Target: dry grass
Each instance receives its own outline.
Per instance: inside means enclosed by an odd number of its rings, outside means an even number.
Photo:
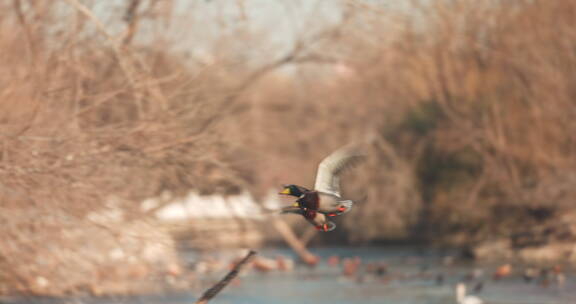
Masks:
[[[0,262],[9,275],[1,277],[3,288],[0,292],[32,292],[57,294],[82,289],[90,290],[101,283],[93,275],[99,268],[116,267],[128,258],[149,275],[167,270],[163,266],[174,262],[174,247],[165,248],[163,263],[141,257],[149,244],[163,240],[162,232],[157,236],[143,227],[148,227],[139,205],[142,199],[168,192],[178,196],[193,188],[206,192],[238,192],[241,179],[233,163],[228,162],[234,152],[216,135],[215,123],[227,114],[220,110],[236,93],[233,89],[235,82],[222,77],[216,81],[218,67],[191,72],[183,57],[153,40],[145,46],[135,37],[139,23],[152,24],[163,21],[147,14],[147,9],[154,8],[155,1],[128,1],[125,6],[127,17],[105,25],[93,14],[92,9],[76,1],[17,1],[2,4],[2,31],[0,63],[3,67],[0,91],[0,216],[5,227],[0,234],[5,241],[0,248]],[[106,281],[141,279],[110,270]],[[63,265],[77,265],[78,276],[68,276]],[[93,217],[108,216],[102,225],[93,222]],[[115,250],[124,253],[120,259],[108,255]],[[119,34],[108,29],[122,29]],[[84,250],[96,254],[89,257]]]

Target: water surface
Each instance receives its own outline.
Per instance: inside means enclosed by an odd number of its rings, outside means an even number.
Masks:
[[[498,281],[492,280],[491,275],[498,265],[494,264],[478,264],[459,262],[453,259],[451,252],[401,247],[381,247],[379,248],[329,248],[311,249],[314,253],[322,257],[322,262],[313,269],[298,264],[293,272],[276,272],[260,273],[252,271],[243,274],[240,280],[230,285],[210,303],[217,304],[246,304],[283,303],[316,304],[372,303],[421,304],[455,303],[453,286],[475,270],[481,269],[484,273],[482,278],[466,281],[468,286],[472,287],[483,281],[483,288],[477,295],[487,303],[500,304],[576,304],[576,279],[570,269],[566,269],[566,281],[563,286],[552,283],[545,287],[538,282],[526,283],[521,276],[522,265],[514,265],[513,275]],[[193,303],[203,290],[227,272],[223,270],[206,276],[204,284],[190,291],[147,296],[80,299],[33,299],[9,301],[5,303],[33,303],[48,304],[57,303],[116,304],[174,304]],[[334,255],[344,258],[360,257],[364,266],[376,262],[386,264],[387,274],[380,276],[360,270],[355,277],[345,277],[340,267],[329,266],[326,262],[327,258]],[[261,256],[272,257],[279,255],[294,257],[291,251],[283,249],[266,249],[259,252]],[[195,260],[202,256],[188,251],[183,253],[184,259]],[[232,252],[220,252],[212,255],[220,260],[231,256]]]

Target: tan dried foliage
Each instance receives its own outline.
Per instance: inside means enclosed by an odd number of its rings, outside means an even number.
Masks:
[[[538,225],[553,225],[554,215],[574,209],[571,202],[576,195],[574,191],[575,141],[573,73],[576,26],[573,16],[576,4],[567,1],[413,1],[406,14],[394,12],[386,6],[362,1],[349,1],[343,11],[348,18],[330,37],[315,44],[315,51],[333,60],[324,65],[299,66],[295,77],[279,77],[262,81],[250,97],[248,117],[238,116],[248,127],[235,137],[245,139],[259,158],[255,165],[261,188],[267,189],[287,182],[312,186],[317,163],[332,150],[371,132],[380,134],[380,145],[373,153],[368,166],[357,169],[345,182],[350,197],[360,199],[367,195],[367,200],[341,219],[350,240],[410,237],[439,240],[464,232],[466,242],[498,235],[514,235]]]
[[[153,230],[139,204],[141,200],[167,192],[174,196],[185,194],[192,188],[205,192],[238,192],[241,178],[231,159],[234,153],[216,134],[215,123],[222,118],[221,107],[231,99],[234,80],[217,76],[217,68],[198,67],[193,73],[182,56],[152,39],[149,45],[142,45],[147,39],[134,39],[139,23],[152,24],[163,20],[145,12],[158,6],[156,1],[129,1],[125,2],[126,18],[113,18],[105,26],[94,14],[92,8],[79,1],[15,1],[1,3],[0,76],[0,228],[0,266],[4,270],[0,280],[0,293],[22,292],[59,294],[82,290],[90,292],[102,287],[101,292],[117,292],[103,287],[106,283],[144,279],[149,275],[127,274],[118,269],[131,262],[127,269],[140,269],[151,276],[163,273],[170,263],[177,263],[174,245],[165,232]],[[160,260],[145,258],[147,248],[163,244],[156,254]],[[95,221],[93,217],[103,217],[102,221]],[[106,272],[106,277],[98,276],[99,272]],[[118,292],[128,291],[120,287]]]

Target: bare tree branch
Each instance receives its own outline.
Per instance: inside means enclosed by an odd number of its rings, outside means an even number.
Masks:
[[[139,7],[142,1],[139,0],[132,0],[129,4],[126,12],[124,18],[128,25],[122,43],[123,47],[131,43],[138,26],[139,17],[137,13]]]
[[[238,262],[235,266],[223,279],[207,290],[204,293],[194,304],[203,304],[207,303],[226,287],[240,272],[243,267],[256,255],[256,251],[251,250],[240,262]]]

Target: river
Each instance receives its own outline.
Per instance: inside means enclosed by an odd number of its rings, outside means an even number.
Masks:
[[[562,285],[552,281],[546,287],[539,278],[527,283],[521,275],[524,266],[513,263],[512,274],[497,281],[492,278],[493,273],[500,264],[476,264],[469,262],[460,262],[452,257],[450,252],[410,247],[365,247],[361,248],[312,248],[313,252],[323,258],[322,262],[313,269],[298,264],[292,272],[273,271],[266,273],[251,272],[243,274],[239,281],[228,286],[210,303],[217,304],[260,304],[269,303],[282,304],[286,303],[313,304],[375,303],[418,304],[456,303],[454,292],[455,284],[465,280],[470,289],[482,282],[483,289],[475,294],[487,303],[498,304],[576,304],[576,278],[571,269],[564,269],[565,281]],[[73,304],[174,304],[193,303],[202,290],[198,289],[193,291],[141,296],[93,298],[47,299],[36,298],[16,299],[3,302],[13,304],[28,303],[51,304],[60,303]],[[363,266],[354,278],[343,276],[341,266],[329,266],[326,262],[329,256],[338,256],[342,259],[357,257],[361,259]],[[271,257],[279,255],[294,257],[290,251],[285,249],[264,249],[259,251],[259,255]],[[386,266],[380,275],[363,271],[367,266],[375,263]],[[184,259],[195,260],[199,256],[194,252],[183,252]],[[212,281],[223,275],[225,271],[213,274]],[[468,278],[471,272],[481,276],[473,279]],[[220,257],[230,255],[224,251],[215,256]]]

